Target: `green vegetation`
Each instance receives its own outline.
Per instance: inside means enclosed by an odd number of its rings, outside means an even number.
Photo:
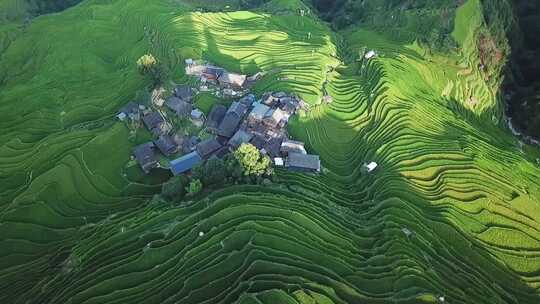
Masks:
[[[254,176],[271,175],[272,173],[271,161],[268,156],[263,155],[254,145],[243,143],[234,153],[234,155],[243,170],[243,174],[247,176]]]
[[[497,38],[480,1],[469,0],[447,14],[439,30],[456,37],[458,47],[435,50],[423,41],[449,1],[407,1],[410,9],[401,9],[402,1],[363,1],[381,9],[366,12],[374,16],[337,32],[313,15],[302,16],[281,3],[301,6],[302,2],[272,1],[253,12],[193,12],[199,8],[234,10],[239,1],[198,1],[86,0],[68,10],[35,18],[23,29],[19,18],[2,19],[0,69],[0,277],[0,303],[436,303],[441,295],[450,303],[539,303],[540,299],[538,243],[540,216],[540,149],[521,143],[505,128],[500,93],[502,76],[497,67],[479,68],[488,48],[477,48],[481,34]],[[129,140],[129,129],[114,118],[116,111],[150,83],[138,75],[135,62],[144,54],[153,54],[168,71],[164,84],[189,82],[183,71],[186,57],[203,58],[233,71],[269,73],[253,87],[257,95],[270,90],[296,93],[312,106],[288,123],[292,137],[306,142],[307,150],[320,154],[325,170],[320,176],[276,170],[272,183],[243,184],[242,167],[233,154],[223,160],[228,186],[199,191],[219,178],[220,161],[205,167],[198,183],[174,178],[164,169],[145,177],[129,158],[135,142]],[[380,166],[372,173],[363,172],[362,164],[375,160]],[[363,50],[377,50],[378,57],[367,60],[359,57]],[[325,91],[334,98],[331,104],[320,102]],[[8,2],[0,1],[14,12],[23,12]],[[178,204],[160,204],[159,195]],[[413,3],[427,4],[413,11]],[[199,193],[181,199],[184,192]]]
[[[192,179],[189,184],[185,189],[188,195],[194,195],[202,191],[203,187],[201,180],[197,179]]]

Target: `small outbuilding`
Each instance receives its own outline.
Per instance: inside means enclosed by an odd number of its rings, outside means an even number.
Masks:
[[[130,102],[127,104],[118,111],[117,118],[122,121],[123,121],[127,118],[131,119],[132,120],[139,120],[140,118],[140,109],[138,104],[134,102]]]
[[[274,165],[277,166],[281,167],[284,166],[284,159],[280,157],[276,157],[275,159],[274,157]]]
[[[368,173],[370,173],[374,171],[378,166],[379,165],[375,162],[371,162],[368,164],[364,164],[364,166],[366,169]]]
[[[195,126],[202,127],[204,123],[204,113],[198,109],[193,109],[191,112],[191,119]]]
[[[172,173],[176,176],[191,170],[192,169],[198,164],[203,161],[199,154],[195,151],[192,152],[181,157],[170,162],[170,169]]]
[[[291,152],[286,160],[285,166],[291,171],[304,172],[309,172],[318,173],[321,171],[320,160],[318,155],[312,155],[299,153]]]
[[[373,50],[371,50],[367,52],[364,57],[366,58],[364,59],[369,59],[373,58],[377,56],[376,52]]]
[[[147,143],[136,146],[133,151],[133,155],[143,171],[147,174],[149,173],[151,169],[158,167],[158,162],[157,158],[155,154],[155,145],[151,142],[147,142]]]

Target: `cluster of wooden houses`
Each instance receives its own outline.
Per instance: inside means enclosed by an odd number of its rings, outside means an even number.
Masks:
[[[205,127],[212,136],[204,141],[195,136],[189,137],[180,132],[173,135],[171,124],[165,119],[166,113],[161,110],[153,110],[144,106],[131,102],[121,109],[117,116],[121,120],[143,121],[144,125],[154,136],[154,140],[135,147],[132,154],[145,173],[149,173],[152,169],[159,167],[158,151],[169,159],[182,152],[183,156],[170,160],[170,170],[175,176],[189,171],[198,164],[214,156],[221,158],[237,149],[242,143],[250,143],[272,159],[275,166],[285,167],[291,170],[317,173],[321,171],[319,156],[308,154],[302,142],[290,140],[286,128],[289,119],[300,109],[308,107],[301,99],[282,92],[266,93],[259,100],[252,94],[248,94],[235,101],[228,107],[221,104],[215,104],[207,117],[193,105],[194,91],[190,86],[182,85],[174,88],[172,96],[162,102],[162,106],[167,106],[176,116],[189,118],[196,126]],[[260,76],[255,75],[250,77],[228,72],[218,67],[206,65],[196,65],[192,60],[186,60],[186,73],[200,76],[202,84],[209,83],[218,86],[223,90],[231,90],[245,94],[244,88],[247,82],[256,81]]]

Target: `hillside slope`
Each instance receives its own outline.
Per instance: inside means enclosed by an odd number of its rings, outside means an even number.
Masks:
[[[441,295],[449,303],[536,303],[540,301],[540,185],[539,150],[519,142],[505,127],[499,88],[502,78],[494,70],[489,78],[479,69],[478,34],[485,26],[480,0],[468,0],[456,10],[453,31],[459,47],[458,52],[431,52],[413,40],[396,38],[395,31],[356,25],[336,33],[314,15],[298,16],[299,1],[274,1],[253,12],[194,13],[202,1],[87,0],[68,10],[36,18],[15,37],[0,56],[0,303],[436,303]],[[322,157],[324,172],[319,177],[277,170],[277,182],[269,186],[239,185],[208,193],[175,207],[152,197],[160,191],[161,173],[144,180],[126,173],[130,150],[138,141],[129,137],[125,126],[113,118],[118,108],[141,94],[146,82],[136,73],[135,59],[150,51],[168,66],[172,81],[184,82],[183,60],[190,57],[205,58],[236,72],[279,71],[258,83],[254,91],[282,90],[296,92],[312,105],[312,110],[291,122],[290,132]],[[378,161],[380,170],[366,175],[360,168],[367,161]],[[370,60],[362,59],[364,50],[376,50],[379,56]],[[324,90],[335,100],[330,105],[320,101]],[[407,238],[404,228],[415,234]],[[407,33],[415,28],[406,23]]]

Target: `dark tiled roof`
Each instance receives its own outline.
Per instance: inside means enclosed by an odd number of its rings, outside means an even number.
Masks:
[[[196,149],[198,153],[203,159],[207,159],[209,157],[215,152],[223,146],[215,139],[209,139],[202,142],[197,145]]]
[[[224,69],[215,67],[206,67],[203,72],[203,73],[207,74],[212,75],[217,78],[221,76],[224,72]]]
[[[213,130],[217,130],[217,129],[224,118],[226,111],[227,113],[227,108],[223,105],[217,104],[212,107],[212,108],[209,114],[207,122],[207,126],[208,128]]]
[[[157,128],[161,128],[161,124],[165,123],[161,115],[157,112],[151,112],[143,117],[143,121],[146,127],[150,130],[152,130]]]
[[[263,149],[266,143],[266,141],[264,137],[257,135],[251,139],[250,143],[256,147],[260,150]]]
[[[248,143],[253,137],[253,134],[251,134],[243,130],[238,130],[231,139],[230,138],[229,144],[231,147],[236,148],[240,146],[240,145],[244,143]]]
[[[313,171],[320,172],[320,160],[318,155],[313,155],[298,153],[290,152],[287,159],[286,166],[292,169],[297,169],[305,171]]]
[[[274,137],[276,138],[272,138],[268,141],[264,147],[264,148],[268,154],[272,157],[276,157],[280,156],[280,150],[283,139],[282,137]]]
[[[176,113],[179,116],[189,116],[192,110],[192,104],[173,96],[169,98],[166,102],[166,106]]]
[[[234,113],[241,117],[246,113],[248,108],[247,107],[246,105],[239,102],[233,102],[229,108],[227,112],[228,113]]]
[[[154,150],[154,144],[151,142],[149,142],[135,147],[133,151],[133,155],[134,155],[137,161],[145,173],[149,173],[150,169],[157,167],[158,162],[157,161]]]
[[[139,105],[134,102],[130,102],[120,109],[118,113],[124,113],[127,115],[131,114],[135,114],[139,112]]]
[[[174,95],[179,98],[187,102],[187,101],[191,101],[191,100],[193,96],[193,91],[191,87],[186,85],[179,85],[175,87],[174,91]]]
[[[190,170],[202,161],[202,160],[199,154],[195,151],[190,153],[172,161],[170,162],[172,172],[175,176],[181,174]]]
[[[178,148],[174,141],[170,136],[165,134],[166,135],[160,135],[158,139],[159,140],[154,141],[155,144],[158,148],[165,156],[169,156],[177,152]]]
[[[255,95],[251,94],[248,94],[240,99],[239,102],[247,106],[251,106],[256,100],[256,99]]]
[[[218,135],[221,136],[229,138],[233,136],[241,121],[241,117],[234,113],[230,113],[228,112],[220,124],[218,130]]]

